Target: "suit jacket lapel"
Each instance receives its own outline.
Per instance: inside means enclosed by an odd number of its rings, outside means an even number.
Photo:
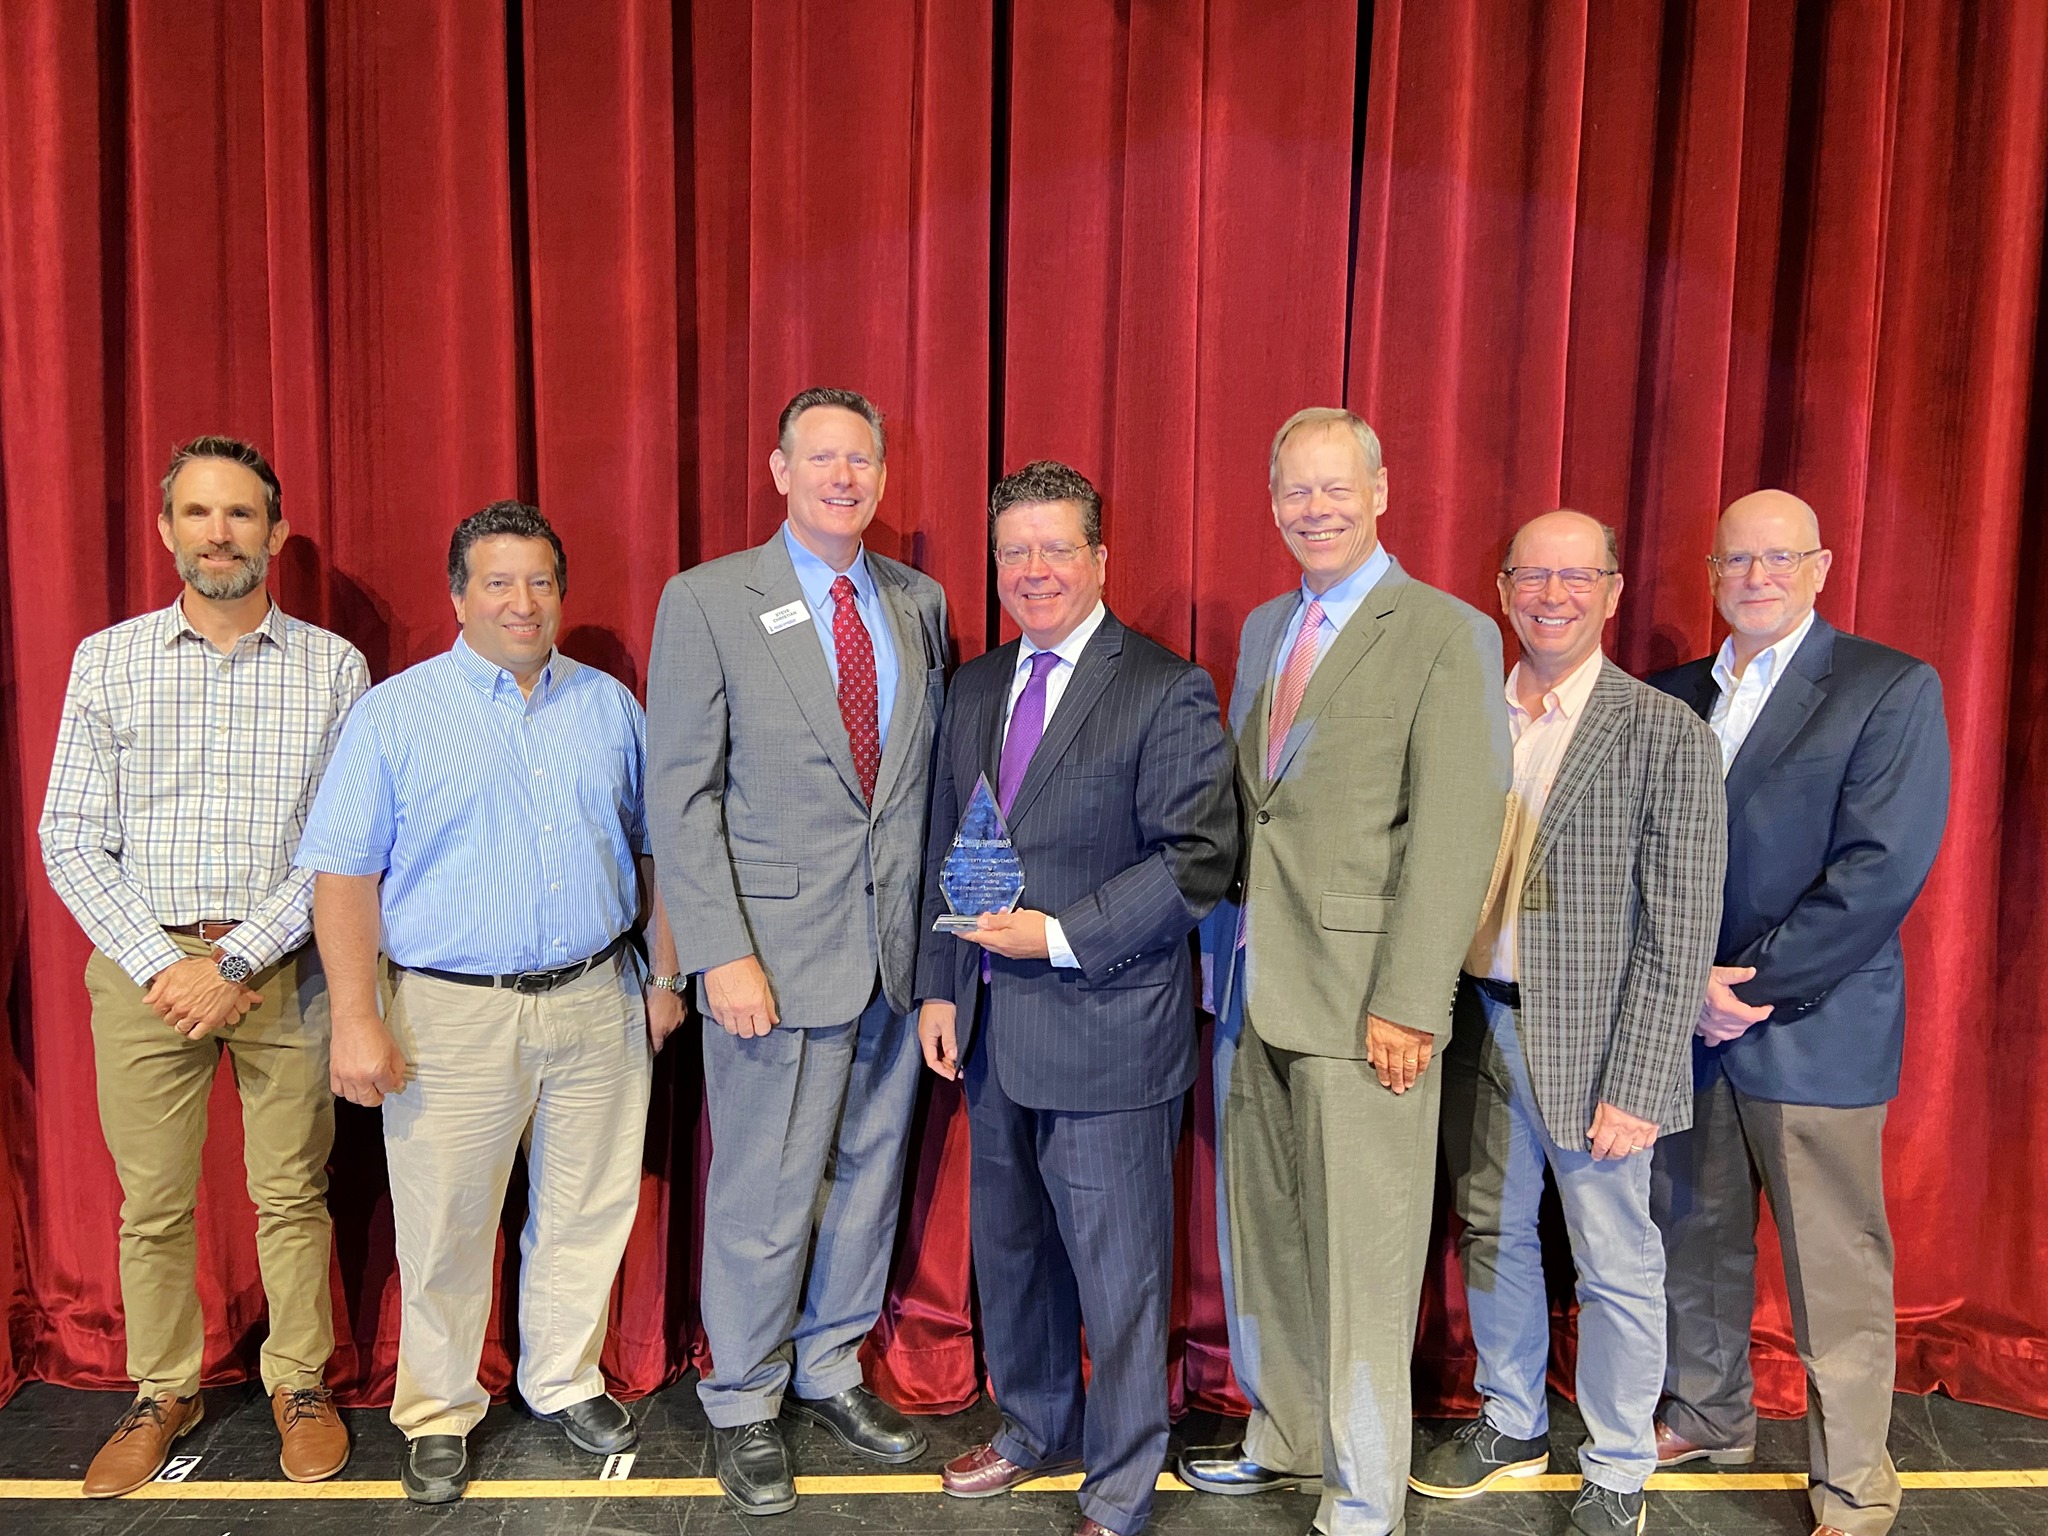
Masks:
[[[1816,615],[1814,625],[1790,661],[1729,768],[1726,783],[1728,812],[1730,821],[1794,739],[1826,696],[1826,682],[1832,670],[1834,629]]]
[[[1701,664],[1697,673],[1691,680],[1690,692],[1679,696],[1704,720],[1711,721],[1712,711],[1719,697],[1719,688],[1713,676],[1713,658],[1709,658]]]
[[[1533,840],[1527,868],[1531,873],[1540,867],[1557,835],[1598,777],[1608,757],[1620,743],[1633,712],[1628,683],[1612,662],[1603,659],[1583,716],[1574,731],[1547,800]]]
[[[1284,779],[1295,757],[1312,734],[1315,718],[1384,632],[1384,620],[1397,609],[1399,589],[1409,580],[1396,562],[1391,562],[1388,570],[1374,586],[1318,662],[1304,693],[1272,779],[1274,783]],[[1259,767],[1263,767],[1264,742]]]
[[[1123,640],[1123,626],[1107,611],[1101,623],[1085,647],[1036,748],[1012,804],[1008,819],[1013,828],[1023,819],[1117,671]]]
[[[984,712],[981,727],[981,766],[993,792],[998,791],[1000,759],[1006,725],[1006,707],[1008,692],[1014,682],[1021,641],[1013,640],[998,648],[997,653],[1002,659],[1001,664],[993,668],[990,682],[981,701]]]
[[[807,622],[788,626],[766,637],[767,647],[816,739],[827,754],[849,791],[859,800],[860,786],[829,666],[815,628],[816,617],[809,608],[780,532],[759,548],[748,586],[765,600],[765,610],[793,601],[805,604]]]
[[[922,706],[929,665],[922,624],[914,603],[895,572],[869,560],[869,568],[891,628],[897,661],[896,695],[890,707],[889,730],[878,769],[873,801],[874,806],[885,804],[908,755],[917,712]]]
[[[1239,688],[1250,690],[1244,699],[1233,692],[1234,735],[1238,741],[1243,780],[1248,786],[1255,804],[1262,803],[1270,795],[1271,785],[1263,771],[1266,754],[1274,671],[1278,650],[1291,609],[1283,604],[1273,604],[1270,616],[1261,620],[1262,630],[1253,634],[1245,647],[1250,673],[1239,681]]]

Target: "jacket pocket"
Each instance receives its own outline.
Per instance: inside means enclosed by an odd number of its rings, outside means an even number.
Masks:
[[[1353,932],[1383,933],[1387,931],[1388,916],[1392,898],[1383,896],[1373,896],[1326,892],[1320,902],[1320,922],[1325,929]]]
[[[744,896],[766,898],[792,898],[797,895],[799,886],[798,865],[793,862],[734,860],[734,866],[738,892]]]

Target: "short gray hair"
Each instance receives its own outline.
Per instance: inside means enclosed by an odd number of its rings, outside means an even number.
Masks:
[[[1279,460],[1282,449],[1292,435],[1301,430],[1340,427],[1352,434],[1364,455],[1369,475],[1377,475],[1383,465],[1380,441],[1372,427],[1354,413],[1342,408],[1310,407],[1296,412],[1283,423],[1274,437],[1269,454],[1269,491],[1277,490]]]
[[[885,435],[882,412],[869,400],[857,391],[828,387],[812,387],[799,392],[784,407],[778,422],[778,447],[786,458],[792,453],[794,428],[799,417],[811,409],[828,407],[846,410],[862,417],[869,425],[873,434],[875,461],[879,464],[886,461]]]

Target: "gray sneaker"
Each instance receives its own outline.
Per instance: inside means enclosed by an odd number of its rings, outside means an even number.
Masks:
[[[1644,1492],[1622,1493],[1585,1481],[1571,1512],[1571,1524],[1575,1530],[1593,1536],[1612,1536],[1616,1533],[1640,1533],[1645,1529],[1646,1503]]]
[[[1497,1431],[1482,1417],[1461,1425],[1450,1437],[1427,1453],[1408,1481],[1412,1490],[1427,1497],[1458,1500],[1483,1493],[1505,1478],[1538,1476],[1548,1467],[1549,1436],[1518,1440]]]

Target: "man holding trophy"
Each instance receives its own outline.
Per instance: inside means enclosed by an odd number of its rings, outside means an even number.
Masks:
[[[1078,1532],[1132,1536],[1144,1526],[1168,1444],[1166,1355],[1172,1267],[1173,1163],[1181,1101],[1197,1069],[1189,934],[1221,897],[1234,869],[1238,835],[1230,763],[1212,682],[1201,669],[1125,628],[1104,606],[1100,496],[1084,476],[1057,461],[1037,461],[1001,480],[990,499],[999,598],[1024,635],[962,667],[947,698],[935,768],[918,974],[919,1034],[926,1063],[945,1078],[963,1077],[972,1139],[972,1240],[991,1382],[1005,1414],[1000,1434],[945,1467],[944,1490],[958,1497],[990,1497],[1029,1479],[1085,1465]],[[1085,1324],[1093,1373],[1084,1393],[1080,1347]]]

